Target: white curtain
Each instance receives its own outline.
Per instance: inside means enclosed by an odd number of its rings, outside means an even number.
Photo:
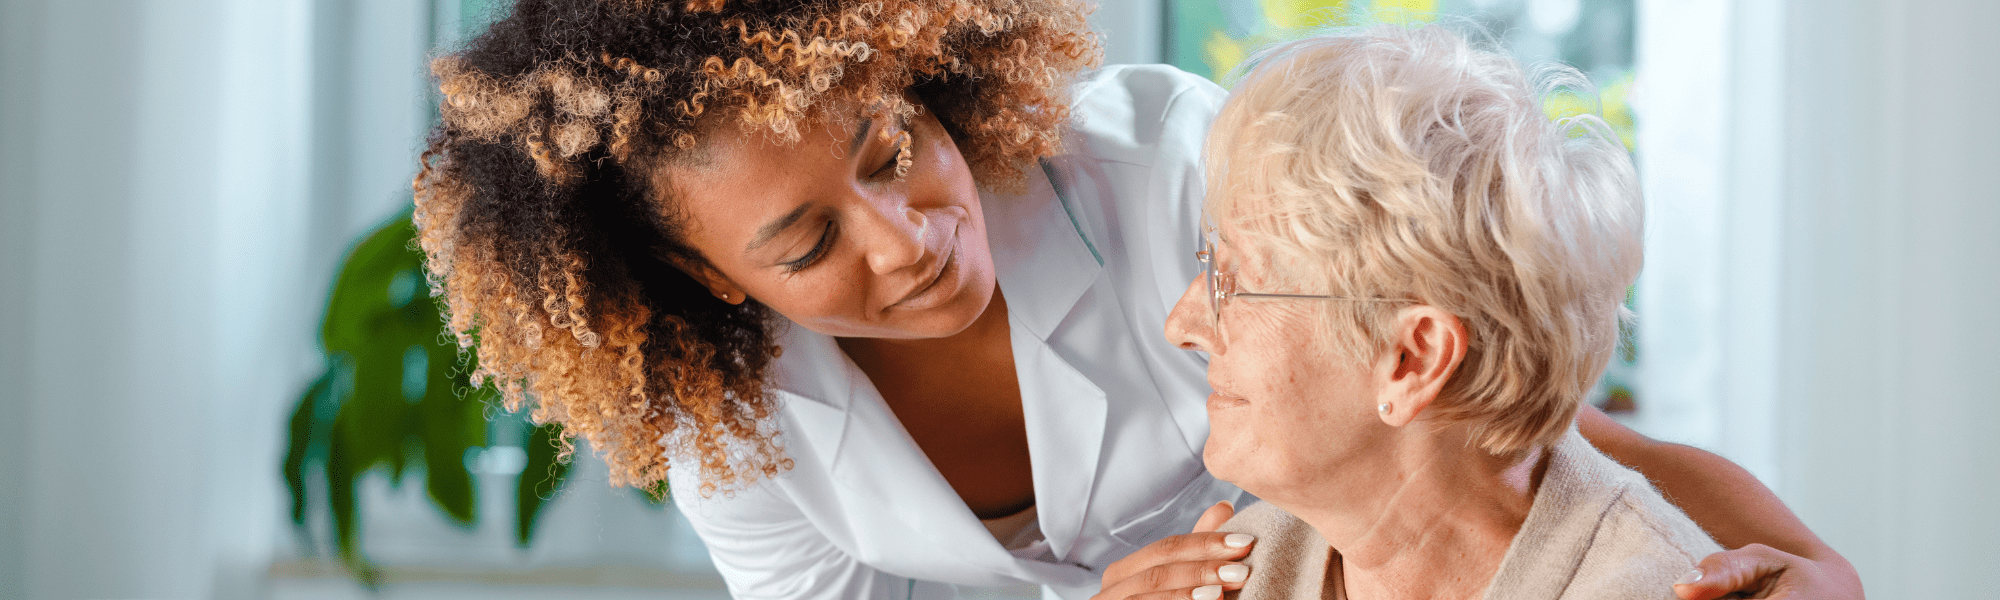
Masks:
[[[285,418],[303,383],[316,371],[315,329],[335,263],[351,236],[404,201],[414,153],[411,135],[424,122],[420,66],[429,37],[428,4],[397,1],[227,0],[13,0],[0,5],[0,211],[0,452],[0,598],[254,598],[273,553],[289,543],[279,466]],[[365,45],[347,41],[341,28],[366,29]]]
[[[2000,554],[2000,514],[1991,509],[2000,492],[2000,399],[1992,354],[2000,332],[2000,196],[1991,176],[2000,160],[2000,117],[1990,107],[2000,88],[1991,27],[2000,20],[2000,4],[1986,0],[1642,0],[1638,67],[1644,78],[1635,96],[1649,205],[1648,260],[1640,304],[1645,407],[1684,417],[1661,435],[1714,448],[1763,476],[1815,531],[1856,564],[1872,597],[1988,597]]]

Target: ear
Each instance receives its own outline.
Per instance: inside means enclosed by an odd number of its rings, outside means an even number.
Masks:
[[[1388,425],[1400,427],[1414,421],[1437,397],[1465,357],[1468,341],[1466,330],[1455,315],[1430,305],[1416,305],[1399,311],[1396,321],[1394,342],[1377,365],[1375,376],[1379,385],[1378,414]]]
[[[710,294],[722,301],[733,305],[740,304],[747,299],[747,294],[732,281],[704,261],[669,255],[662,257],[675,267],[688,275],[709,290]]]

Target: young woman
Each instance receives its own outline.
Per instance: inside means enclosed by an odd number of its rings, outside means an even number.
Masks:
[[[459,342],[478,353],[477,377],[589,445],[611,465],[615,484],[646,485],[671,479],[676,500],[701,533],[735,595],[746,598],[948,598],[953,586],[1038,582],[1062,598],[1188,592],[1244,552],[1216,534],[1180,535],[1204,508],[1240,493],[1202,470],[1204,359],[1159,340],[1166,313],[1196,270],[1200,143],[1222,95],[1212,84],[1162,66],[1089,70],[1100,53],[1079,6],[1066,0],[780,1],[521,0],[488,31],[433,66],[446,99],[416,183],[421,242]],[[1597,417],[1584,434],[1655,478],[1725,540],[1758,541],[1838,562],[1741,470],[1692,449],[1652,444]]]

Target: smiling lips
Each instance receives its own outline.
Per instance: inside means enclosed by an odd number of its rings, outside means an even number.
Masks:
[[[1240,397],[1223,392],[1219,390],[1211,394],[1207,399],[1207,409],[1214,410],[1244,406],[1249,404],[1248,400]],[[1211,384],[1212,389],[1215,387]]]
[[[913,308],[928,308],[928,304],[935,304],[935,299],[925,297],[946,280],[947,275],[955,265],[956,253],[958,249],[957,244],[953,243],[948,253],[939,261],[936,271],[923,281],[924,283],[893,304],[892,307]],[[947,240],[957,240],[957,227],[955,224]],[[927,299],[933,302],[922,302]],[[913,304],[917,306],[907,306]]]

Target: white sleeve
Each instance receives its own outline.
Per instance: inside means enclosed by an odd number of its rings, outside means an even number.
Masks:
[[[834,545],[810,522],[781,488],[769,480],[762,480],[748,489],[702,499],[693,469],[674,468],[670,473],[674,502],[706,545],[733,598],[744,600],[903,600],[955,597],[953,586],[893,575],[867,566]]]

